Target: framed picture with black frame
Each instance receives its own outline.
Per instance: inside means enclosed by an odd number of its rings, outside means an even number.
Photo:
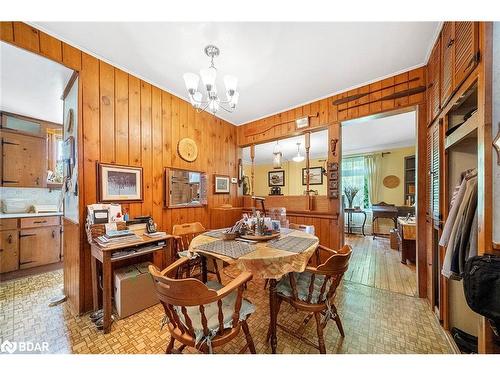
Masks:
[[[309,168],[309,185],[322,185],[323,183],[323,168],[321,167],[311,167],[313,168]],[[307,184],[307,176],[306,174],[307,168],[302,168],[302,185],[306,186]]]
[[[268,186],[271,187],[278,186],[282,187],[285,186],[285,171],[283,170],[278,170],[274,171],[269,171],[268,174]]]
[[[101,202],[132,202],[143,201],[143,179],[142,175],[143,171],[142,167],[138,167],[112,164],[98,163],[98,185],[99,197]]]

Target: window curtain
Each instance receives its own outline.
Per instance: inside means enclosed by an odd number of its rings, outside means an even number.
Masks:
[[[356,195],[353,201],[353,206],[365,207],[364,200],[365,174],[365,168],[364,164],[363,157],[347,157],[342,159],[342,189],[348,186],[357,187],[359,191]],[[344,200],[343,204],[347,207],[347,200],[344,195]]]
[[[364,167],[367,175],[368,193],[370,204],[371,205],[375,204],[379,202],[378,196],[380,183],[380,154],[373,154],[371,155],[366,155],[364,158]]]

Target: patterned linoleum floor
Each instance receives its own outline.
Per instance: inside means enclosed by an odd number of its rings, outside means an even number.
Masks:
[[[162,307],[157,305],[127,318],[114,323],[110,334],[104,335],[95,329],[87,315],[76,317],[72,316],[66,304],[48,308],[49,299],[61,291],[63,271],[59,270],[18,280],[0,283],[0,340],[42,342],[49,342],[49,353],[163,353],[169,338],[168,329],[160,330],[160,321],[163,315]],[[425,300],[350,282],[344,282],[339,288],[336,303],[343,322],[346,337],[342,340],[333,321],[329,322],[325,331],[327,353],[452,353],[444,332],[432,314]],[[268,320],[268,299],[262,281],[252,281],[244,295],[256,305],[256,311],[248,320],[253,339],[258,353],[270,353],[270,346],[265,342]],[[318,353],[315,349],[278,329],[278,353]],[[304,317],[284,302],[278,320],[294,328],[298,328]],[[219,353],[237,353],[244,345],[245,341],[242,332],[238,338],[218,349]],[[306,337],[317,342],[314,318],[305,331]],[[186,348],[183,353],[195,353],[194,349]],[[223,283],[230,279],[223,275]]]

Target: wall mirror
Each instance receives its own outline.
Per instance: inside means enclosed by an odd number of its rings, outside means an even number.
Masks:
[[[254,145],[254,158],[251,154],[251,147],[247,147],[242,150],[244,183],[246,179],[250,185],[249,189],[242,188],[249,195],[253,194],[259,196],[290,196],[317,195],[327,195],[327,180],[325,176],[328,154],[328,129],[310,133],[309,166],[309,170],[306,169],[308,156],[306,152],[306,135],[300,135],[276,141]],[[309,190],[307,190],[307,173],[309,173]],[[253,180],[252,177],[252,164],[253,166]]]
[[[15,187],[60,188],[63,181],[64,166],[63,155],[63,144],[64,102],[62,98],[69,81],[73,75],[73,71],[55,62],[6,43],[0,41],[0,64],[1,68],[0,91],[0,112],[1,120],[0,137],[4,146],[1,155],[1,185],[5,187]]]
[[[181,207],[199,207],[207,204],[207,180],[206,173],[202,172],[177,169],[165,169],[166,190],[166,206],[170,208]]]

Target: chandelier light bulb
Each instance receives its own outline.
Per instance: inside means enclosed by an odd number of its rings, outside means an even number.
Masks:
[[[213,87],[215,86],[215,82],[217,73],[215,68],[214,67],[210,67],[205,69],[201,69],[200,72],[201,78],[208,92],[212,91]]]

